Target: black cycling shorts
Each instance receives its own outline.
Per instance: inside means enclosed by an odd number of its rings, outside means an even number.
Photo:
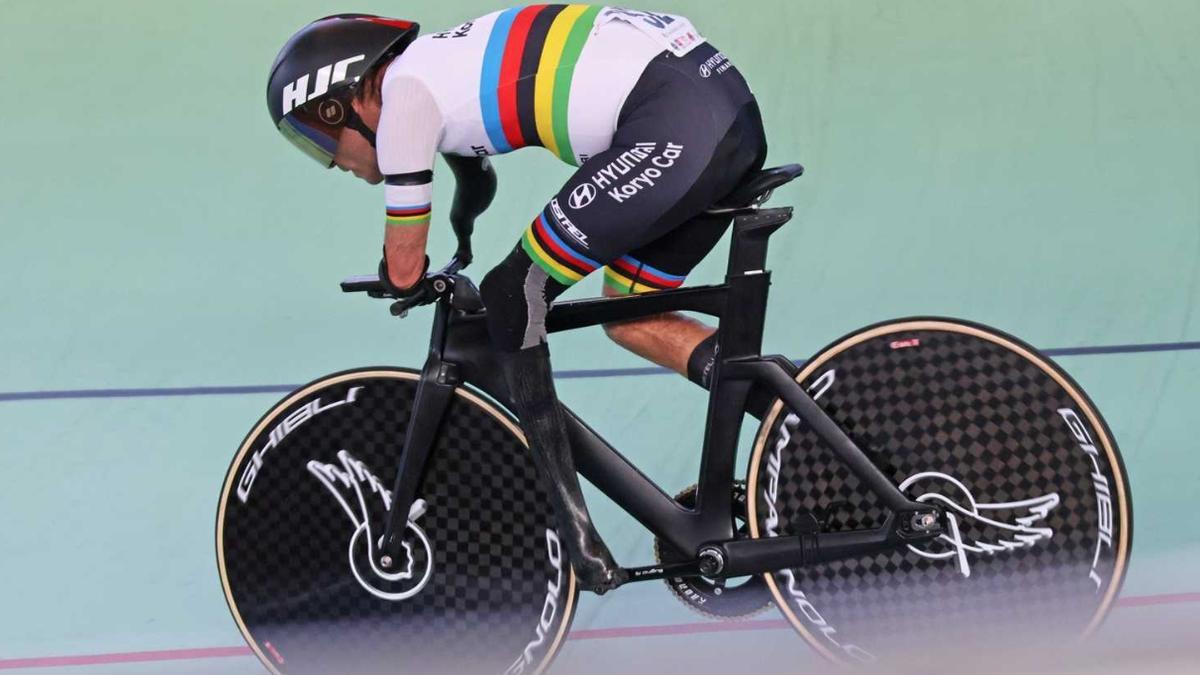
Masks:
[[[706,215],[705,210],[731,192],[751,172],[761,168],[766,156],[766,141],[757,104],[743,77],[722,53],[707,43],[679,58],[665,51],[648,65],[621,110],[611,148],[587,159],[524,233],[520,244],[532,260],[556,281],[568,287],[604,265],[606,286],[623,293],[654,291],[678,287],[686,276],[714,247],[729,225],[729,217]]]

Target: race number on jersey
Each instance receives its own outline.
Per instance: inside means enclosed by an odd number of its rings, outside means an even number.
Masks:
[[[666,50],[677,56],[683,56],[705,41],[689,20],[685,17],[655,12],[614,7],[604,9],[594,24],[598,27],[612,21],[621,21],[635,27],[653,39]]]

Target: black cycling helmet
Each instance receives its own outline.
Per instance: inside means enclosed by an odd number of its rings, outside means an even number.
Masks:
[[[373,135],[356,116],[349,102],[359,81],[370,69],[384,59],[401,53],[418,34],[419,25],[414,22],[365,14],[339,14],[314,21],[295,34],[282,48],[272,65],[267,88],[268,109],[278,130],[293,144],[327,168],[332,167],[341,129],[347,126],[358,129],[373,143]]]

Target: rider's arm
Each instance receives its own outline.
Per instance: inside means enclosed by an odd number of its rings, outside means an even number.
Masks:
[[[475,219],[486,210],[493,200],[497,186],[496,174],[489,160],[485,157],[467,157],[447,154],[443,156],[456,178],[456,188],[450,215],[450,220],[458,239],[458,249],[456,254],[459,260],[465,264],[469,263],[471,259],[470,236],[473,230]]]
[[[382,90],[382,113],[377,135],[378,166],[385,176],[387,211],[384,251],[391,284],[402,289],[411,288],[420,280],[425,268],[425,253],[431,213],[433,166],[443,128],[443,118],[431,93],[419,80],[409,77],[386,78]]]

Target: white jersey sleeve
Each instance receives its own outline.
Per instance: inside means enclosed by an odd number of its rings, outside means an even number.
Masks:
[[[383,81],[382,92],[383,110],[388,112],[380,118],[377,133],[377,152],[379,168],[386,178],[387,222],[388,226],[428,225],[432,192],[432,172],[439,144],[444,131],[443,116],[433,95],[419,78],[404,76],[393,76],[390,71]]]

